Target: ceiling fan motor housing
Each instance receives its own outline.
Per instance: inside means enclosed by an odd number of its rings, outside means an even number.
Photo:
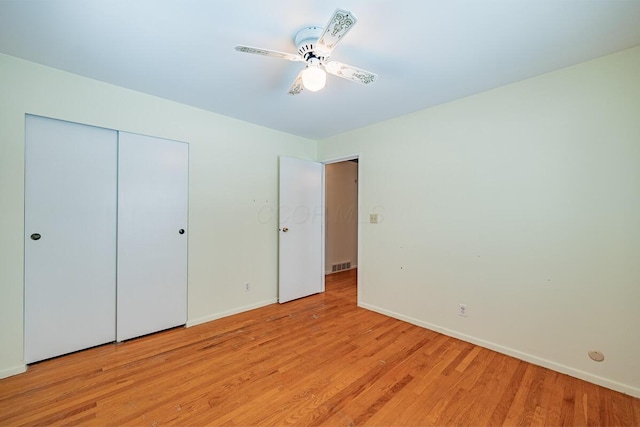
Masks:
[[[322,55],[315,51],[315,47],[316,43],[323,33],[323,28],[315,26],[307,26],[297,32],[294,37],[294,42],[297,48],[298,54],[308,62],[316,58],[319,62],[323,62],[326,58],[326,56]]]

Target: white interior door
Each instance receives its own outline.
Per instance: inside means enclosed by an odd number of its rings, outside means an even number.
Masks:
[[[25,362],[31,363],[115,340],[116,244],[117,156],[117,132],[110,130],[35,116],[26,115],[25,230]]]
[[[282,303],[324,291],[323,270],[323,231],[324,217],[323,194],[324,164],[286,157],[280,157],[280,178],[279,235],[279,302]]]
[[[117,338],[120,341],[185,324],[187,317],[187,238],[188,194],[188,144],[159,138],[119,132],[118,209]]]

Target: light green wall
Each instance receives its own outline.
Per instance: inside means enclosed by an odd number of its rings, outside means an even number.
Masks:
[[[190,142],[189,245],[189,323],[193,324],[275,301],[277,297],[277,227],[278,155],[312,159],[316,156],[316,142],[239,121],[194,108],[81,77],[0,54],[0,378],[23,370],[23,292],[24,114],[29,113],[120,130]],[[251,292],[244,292],[245,281],[251,281]]]
[[[319,160],[360,153],[360,303],[364,306],[640,397],[640,309],[640,74],[640,46],[603,58],[330,138],[319,142]],[[597,364],[586,356],[589,350],[603,351],[607,360]],[[367,224],[368,213],[380,212],[380,224]],[[457,316],[460,303],[468,304],[468,318]]]

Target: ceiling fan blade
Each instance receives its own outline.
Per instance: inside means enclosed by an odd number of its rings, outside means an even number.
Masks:
[[[342,63],[335,61],[329,61],[325,66],[326,71],[331,74],[362,84],[367,85],[374,82],[377,78],[377,74]]]
[[[272,57],[281,59],[285,59],[291,61],[301,61],[305,60],[298,55],[270,50],[245,46],[240,45],[235,47],[235,50],[241,52],[254,54]]]
[[[318,50],[328,56],[338,43],[356,23],[357,19],[348,11],[341,9],[337,9],[325,27],[324,31],[316,43],[315,49]]]
[[[288,92],[291,95],[296,95],[301,93],[304,89],[302,78],[303,68],[297,76],[294,82],[290,88]]]

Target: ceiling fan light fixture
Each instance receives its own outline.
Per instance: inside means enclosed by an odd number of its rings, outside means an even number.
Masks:
[[[295,62],[305,62],[307,67],[299,72],[288,91],[289,95],[299,95],[305,89],[313,93],[322,89],[326,86],[327,73],[364,85],[368,85],[377,79],[377,74],[339,62],[328,60],[336,45],[358,21],[349,11],[337,8],[325,27],[307,26],[296,32],[294,40],[297,50],[297,55],[293,54],[241,45],[234,47],[237,51],[283,59]]]
[[[326,72],[317,65],[309,65],[302,73],[301,77],[304,88],[310,91],[315,92],[320,90],[325,87],[326,83]]]

